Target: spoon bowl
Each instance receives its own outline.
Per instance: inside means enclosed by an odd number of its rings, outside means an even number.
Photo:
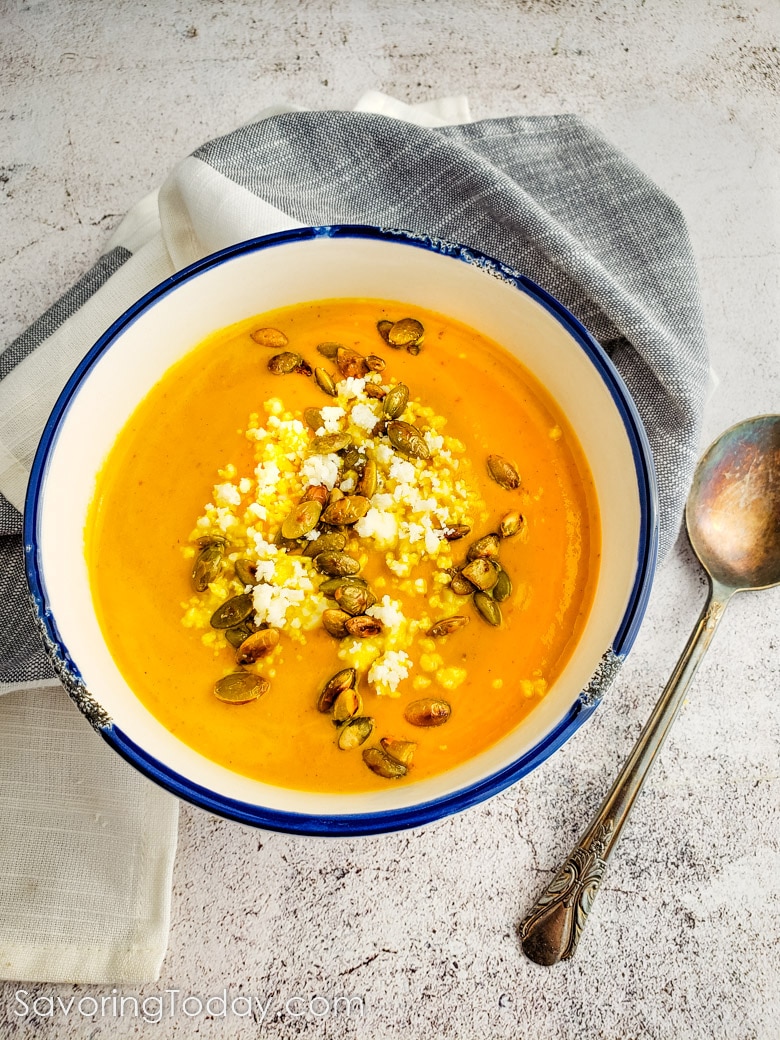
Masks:
[[[764,415],[741,422],[724,432],[705,454],[697,467],[686,509],[686,522],[689,538],[697,556],[714,581],[734,591],[767,588],[780,582],[780,415]]]

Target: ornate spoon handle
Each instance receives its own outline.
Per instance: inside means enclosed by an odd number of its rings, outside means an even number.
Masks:
[[[523,951],[529,959],[543,965],[552,965],[573,955],[611,854],[654,759],[664,741],[689,685],[708,647],[733,590],[713,581],[707,602],[671,677],[629,756],[600,808],[580,840],[519,928]]]

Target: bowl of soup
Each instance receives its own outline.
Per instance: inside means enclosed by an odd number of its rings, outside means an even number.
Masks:
[[[25,510],[26,560],[33,605],[46,648],[71,696],[103,738],[145,775],[182,798],[225,817],[267,828],[313,835],[360,835],[418,826],[475,804],[513,783],[549,756],[588,718],[633,643],[650,592],[657,541],[655,482],[647,440],[628,391],[600,346],[562,305],[521,273],[468,248],[390,229],[339,226],[298,229],[245,242],[203,259],[159,285],[125,313],[88,352],[55,405],[35,459]]]

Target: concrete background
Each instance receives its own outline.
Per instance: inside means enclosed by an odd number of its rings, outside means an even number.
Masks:
[[[734,601],[613,859],[576,959],[548,970],[528,963],[519,950],[515,927],[600,801],[672,669],[704,600],[705,582],[683,538],[657,579],[644,628],[618,682],[590,723],[537,772],[489,803],[420,832],[353,842],[318,842],[252,831],[183,805],[169,949],[160,981],[134,991],[143,997],[177,989],[182,996],[251,993],[271,1001],[266,1019],[175,1015],[156,1026],[139,1020],[31,1022],[13,1035],[56,1036],[462,1038],[715,1038],[776,1040],[780,1007],[780,902],[778,589]],[[92,263],[123,213],[189,151],[280,99],[311,108],[351,107],[364,90],[376,88],[411,102],[463,92],[475,118],[573,111],[597,124],[682,206],[692,233],[714,368],[720,381],[708,404],[702,448],[733,421],[780,407],[780,4],[775,0],[554,0],[302,1],[118,0],[106,5],[92,0],[0,0],[0,343],[8,343]],[[313,995],[364,997],[364,1014],[327,1013]],[[14,983],[0,987],[0,1037],[8,1033]],[[32,992],[101,996],[112,987],[39,987]]]

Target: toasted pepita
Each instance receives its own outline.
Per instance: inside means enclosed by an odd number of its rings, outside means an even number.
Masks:
[[[330,503],[323,512],[321,517],[322,523],[336,526],[353,525],[368,512],[370,505],[368,498],[362,495],[349,495],[337,501]]]
[[[295,540],[301,538],[315,528],[322,512],[322,504],[312,498],[295,505],[282,523],[281,531],[284,538]]]
[[[338,747],[342,750],[352,750],[363,744],[370,736],[374,727],[374,719],[364,716],[357,716],[344,723],[339,730],[337,741]]]
[[[346,583],[340,585],[334,590],[333,597],[340,608],[353,616],[363,615],[368,608],[376,603],[376,598],[369,588],[364,586]]]
[[[418,345],[422,343],[424,336],[424,329],[421,323],[416,319],[407,317],[395,322],[388,331],[387,338],[390,345],[396,347],[408,347],[412,345]]]
[[[341,374],[345,377],[361,378],[366,375],[369,370],[365,357],[351,348],[343,347],[339,347],[336,356],[336,364]]]
[[[314,432],[315,432],[323,426],[323,422],[320,410],[313,407],[308,407],[304,409],[303,414],[304,421],[309,428]]]
[[[332,397],[338,396],[335,383],[331,375],[323,368],[315,367],[314,372],[314,378],[317,385],[323,392]]]
[[[489,534],[472,543],[467,552],[467,560],[472,561],[479,558],[485,558],[493,560],[497,559],[499,554],[500,538],[495,534]]]
[[[290,374],[298,371],[301,365],[305,364],[304,359],[296,353],[292,352],[283,352],[273,356],[268,362],[268,370],[273,374],[277,375]]]
[[[237,650],[236,660],[238,664],[243,665],[251,664],[269,655],[279,642],[279,630],[269,627],[250,634],[241,644]]]
[[[242,557],[235,560],[234,565],[235,576],[242,585],[249,586],[256,584],[256,564],[248,559]]]
[[[324,686],[317,701],[317,709],[324,714],[330,711],[337,697],[346,690],[354,687],[357,679],[357,673],[355,668],[347,668],[341,670],[333,675]]]
[[[362,755],[364,761],[368,768],[381,777],[389,779],[399,779],[405,776],[408,770],[406,765],[389,755],[381,747],[374,747],[363,750]]]
[[[380,619],[365,615],[353,616],[348,618],[344,625],[347,634],[357,638],[369,638],[380,634],[383,630],[383,625]]]
[[[389,343],[388,335],[390,330],[393,326],[394,322],[384,319],[377,322],[376,326],[379,333],[383,340],[387,343]]]
[[[366,382],[364,390],[365,395],[370,398],[379,400],[383,400],[388,392],[380,385],[372,382]]]
[[[507,490],[513,490],[520,486],[521,480],[519,473],[514,465],[500,455],[493,454],[488,456],[487,461],[488,472],[494,481]]]
[[[319,587],[319,592],[326,596],[334,597],[336,590],[344,585],[357,585],[364,588],[367,588],[367,582],[358,576],[352,575],[353,576],[334,577],[323,582]]]
[[[383,413],[390,419],[398,419],[405,409],[408,403],[410,394],[409,388],[403,383],[397,383],[388,391],[383,401]]]
[[[374,495],[377,489],[378,479],[378,471],[376,462],[370,458],[365,464],[358,480],[355,492],[359,495],[369,499]]]
[[[362,698],[358,692],[354,687],[349,687],[340,692],[335,699],[332,706],[332,718],[335,725],[340,725],[350,719],[358,715],[362,712],[363,706]]]
[[[522,528],[524,524],[524,517],[519,512],[513,511],[505,515],[501,520],[498,526],[497,532],[500,538],[504,539],[516,535]]]
[[[492,590],[492,596],[495,601],[499,603],[503,602],[512,594],[512,585],[510,577],[502,567],[499,571],[496,583]]]
[[[225,639],[232,648],[237,649],[245,639],[255,631],[254,627],[245,622],[235,627],[224,630]]]
[[[245,703],[255,700],[267,692],[270,685],[266,678],[247,671],[240,671],[226,675],[216,682],[214,688],[214,693],[218,699],[228,703],[238,704]]]
[[[455,615],[440,620],[433,624],[428,631],[428,635],[435,638],[449,635],[468,624],[468,618],[461,615]]]
[[[311,485],[306,488],[301,497],[300,502],[312,500],[320,503],[323,507],[328,499],[328,488],[324,485]]]
[[[352,617],[344,611],[337,609],[326,609],[322,615],[322,620],[323,626],[330,635],[338,639],[343,639],[347,634],[346,623]]]
[[[430,451],[420,430],[414,425],[398,420],[392,420],[387,427],[387,434],[393,446],[403,454],[415,458],[426,459],[430,458]]]
[[[346,547],[347,539],[343,533],[334,531],[320,534],[319,538],[308,542],[303,551],[302,555],[308,558],[313,558],[325,551],[333,551],[340,552]]]
[[[453,524],[443,528],[443,532],[444,536],[447,541],[454,541],[459,540],[468,535],[472,528],[466,524]]]
[[[252,614],[254,609],[252,595],[244,593],[226,600],[214,611],[209,622],[213,628],[220,629],[232,628],[246,620]]]
[[[478,557],[462,568],[461,575],[469,581],[479,590],[486,591],[491,590],[496,583],[498,575],[498,569],[492,561],[484,557]]]
[[[331,577],[343,577],[348,575],[357,574],[360,569],[360,562],[345,552],[325,550],[313,558],[318,571]]]
[[[449,587],[454,594],[462,596],[470,596],[475,590],[474,585],[460,573],[457,573],[452,576]]]
[[[370,354],[365,357],[365,363],[369,370],[375,372],[381,372],[385,369],[386,365],[385,359],[378,355]]]
[[[429,728],[441,725],[447,722],[451,715],[451,707],[448,702],[430,697],[416,700],[407,705],[404,711],[404,718],[412,725]]]
[[[484,591],[476,591],[473,598],[475,607],[480,615],[486,622],[495,627],[500,627],[502,623],[502,615],[500,607],[496,601]]]
[[[417,745],[415,742],[383,737],[380,741],[381,748],[390,756],[407,767],[411,765]]]
[[[317,345],[316,349],[321,355],[330,360],[334,360],[341,345],[340,343],[326,341]]]
[[[274,328],[266,327],[257,329],[250,333],[251,338],[260,345],[271,348],[280,349],[284,348],[288,343],[288,338],[283,332]]]
[[[198,592],[205,592],[210,583],[216,580],[222,570],[225,552],[225,542],[212,542],[202,547],[195,560],[192,571],[192,586]]]
[[[348,434],[344,432],[336,432],[315,436],[309,446],[309,452],[312,454],[330,454],[338,452],[349,446],[351,442]]]

